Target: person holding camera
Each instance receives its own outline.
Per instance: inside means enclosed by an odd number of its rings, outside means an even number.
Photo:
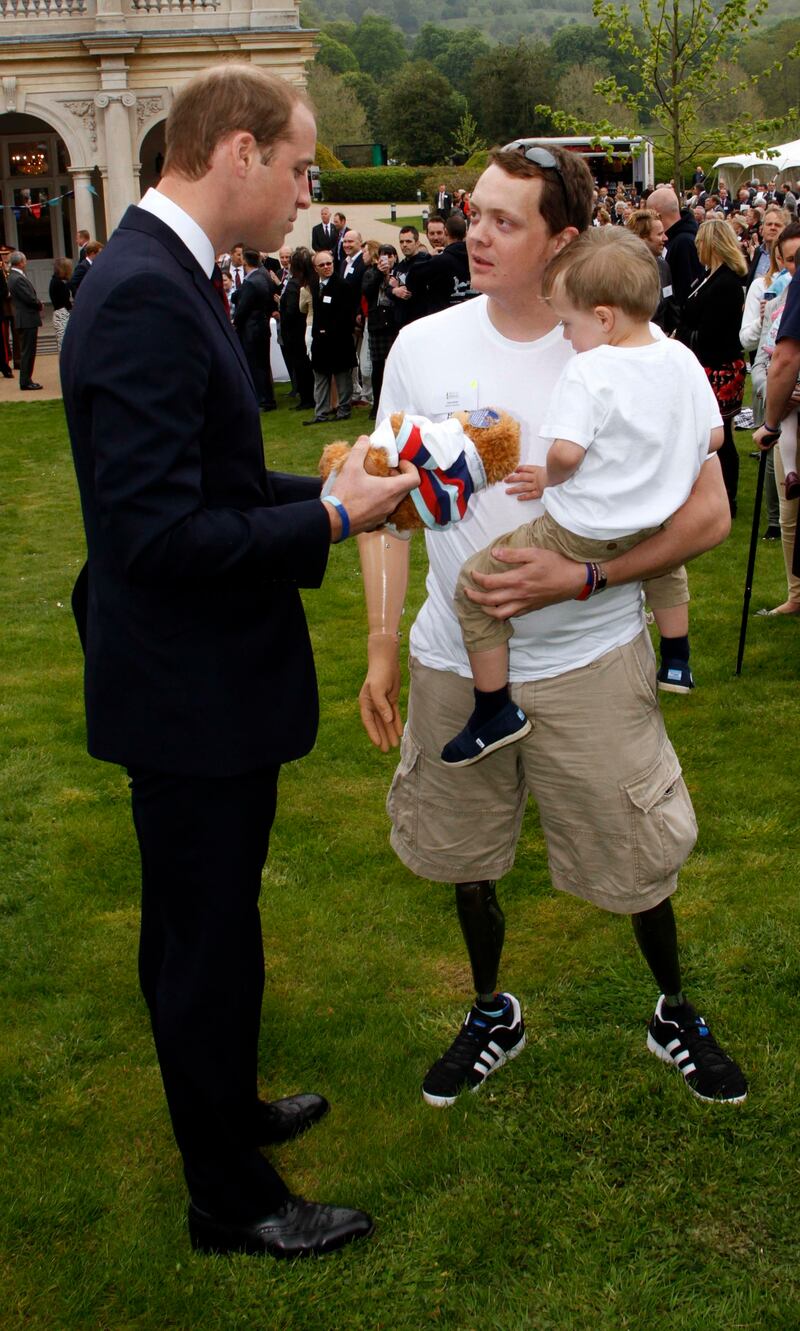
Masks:
[[[389,243],[379,246],[376,264],[365,272],[362,294],[367,306],[367,318],[366,325],[372,369],[372,385],[373,399],[368,419],[376,419],[386,359],[399,331],[397,316],[398,303],[393,297],[393,292],[400,284],[394,270],[398,257],[395,247]]]

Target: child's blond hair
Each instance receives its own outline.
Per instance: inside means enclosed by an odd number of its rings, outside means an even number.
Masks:
[[[643,241],[623,227],[602,227],[584,232],[564,247],[550,262],[544,272],[542,289],[545,300],[562,293],[576,309],[589,310],[601,305],[613,307],[636,319],[651,319],[661,298],[661,283],[656,260]]]

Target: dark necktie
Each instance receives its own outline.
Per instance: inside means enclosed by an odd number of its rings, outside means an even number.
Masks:
[[[234,285],[236,290],[240,289],[242,282],[240,269],[236,269],[234,273]]]
[[[215,263],[211,275],[211,283],[223,305],[228,319],[230,318],[230,308],[228,298],[223,284],[221,271],[218,264]]]

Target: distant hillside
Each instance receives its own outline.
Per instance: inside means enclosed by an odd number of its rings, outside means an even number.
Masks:
[[[387,17],[412,38],[425,22],[456,30],[466,27],[477,27],[491,42],[509,42],[521,37],[546,38],[568,24],[593,24],[591,0],[312,0],[302,8],[304,25],[314,26],[313,15],[318,13],[320,20],[349,19],[358,23],[367,12],[378,13]],[[769,10],[762,19],[762,27],[797,16],[797,0],[770,0]],[[630,6],[635,14],[635,2]]]

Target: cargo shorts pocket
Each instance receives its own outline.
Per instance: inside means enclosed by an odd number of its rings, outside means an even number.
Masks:
[[[689,855],[697,839],[697,825],[690,797],[681,773],[680,764],[672,747],[668,744],[661,751],[657,760],[649,769],[622,785],[622,795],[628,806],[637,887],[644,889],[673,879]]]
[[[400,760],[387,794],[386,809],[396,834],[409,848],[416,849],[418,837],[420,767],[421,763],[421,750],[411,731],[410,726],[406,725],[401,739]]]

